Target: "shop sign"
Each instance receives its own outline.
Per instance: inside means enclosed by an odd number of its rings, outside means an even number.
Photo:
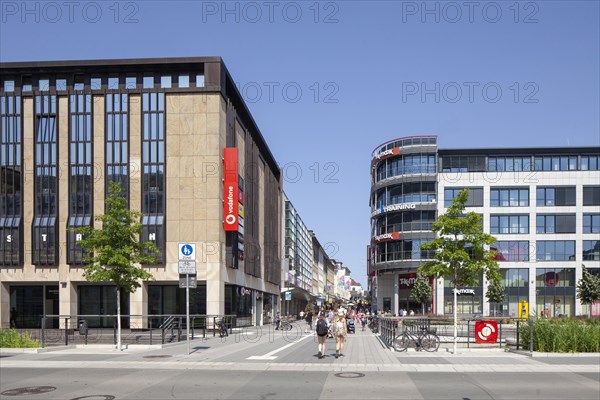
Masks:
[[[400,236],[399,232],[390,232],[392,233],[387,233],[379,235],[374,237],[374,241],[377,243],[384,242],[384,241],[397,240],[401,237]]]
[[[402,288],[413,288],[416,281],[416,273],[412,273],[408,274],[405,274],[399,275],[399,287]]]
[[[476,321],[475,326],[475,339],[476,343],[496,343],[498,336],[498,327],[497,322],[493,321],[484,321]]]
[[[224,198],[224,230],[237,232],[238,230],[239,197],[238,178],[238,148],[224,148],[224,190],[223,194]]]
[[[415,209],[416,207],[416,203],[397,203],[399,204],[394,204],[383,207],[383,206],[376,210],[372,212],[371,217],[373,217],[382,213],[394,211],[406,210],[411,209]]]
[[[375,163],[387,158],[400,154],[400,150],[399,146],[394,148],[383,151],[379,153],[374,157],[373,156],[372,162]]]
[[[475,294],[475,293],[474,289],[470,289],[464,288],[462,289],[453,289],[453,292],[456,292],[457,295],[469,295],[474,296]]]

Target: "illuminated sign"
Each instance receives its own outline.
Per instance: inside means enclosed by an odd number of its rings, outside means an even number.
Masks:
[[[238,148],[224,148],[224,155],[224,229],[226,231],[238,231],[238,221],[239,203],[238,194],[239,190],[238,185]]]
[[[398,240],[400,237],[399,232],[390,232],[392,233],[387,233],[380,235],[374,237],[374,241],[377,243],[387,241],[394,240]]]
[[[400,150],[399,146],[394,148],[383,151],[379,153],[374,157],[373,156],[372,162],[375,163],[381,160],[400,154]]]

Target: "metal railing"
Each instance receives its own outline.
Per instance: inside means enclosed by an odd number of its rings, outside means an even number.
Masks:
[[[117,344],[117,315],[47,315],[40,317],[40,328],[28,328],[16,329],[22,333],[28,333],[33,340],[39,340],[42,347],[76,344]],[[123,344],[162,344],[186,340],[186,315],[121,315],[121,339]],[[218,324],[222,319],[229,333],[239,327],[236,315],[190,315],[190,339],[205,338],[210,335],[214,336],[218,335]],[[246,322],[241,325],[246,326]]]
[[[427,317],[429,318],[409,317],[380,317],[380,324],[379,328],[381,340],[389,347],[392,348],[392,344],[395,337],[401,334],[405,328],[413,332],[417,332],[423,329],[436,333],[442,343],[452,343],[454,339],[454,331],[453,320],[449,318]],[[473,348],[491,348],[495,347],[502,348],[512,347],[519,348],[519,325],[528,321],[522,321],[512,318],[495,318],[489,317],[482,320],[489,320],[497,322],[498,329],[496,342],[477,343],[475,337],[475,324],[483,318],[462,318],[457,321],[457,341],[462,347]]]

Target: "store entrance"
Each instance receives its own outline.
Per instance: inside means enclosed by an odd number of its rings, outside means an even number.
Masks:
[[[59,294],[58,285],[40,285],[38,286],[10,286],[10,309],[11,313],[10,322],[11,326],[17,328],[41,328],[42,317],[46,315],[59,315]],[[46,318],[46,328],[58,328],[59,321],[56,316],[55,318]]]

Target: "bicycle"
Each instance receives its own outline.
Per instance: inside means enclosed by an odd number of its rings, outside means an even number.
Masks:
[[[399,352],[407,350],[409,346],[414,343],[416,347],[416,351],[419,351],[423,349],[428,352],[433,352],[438,350],[440,343],[440,338],[436,335],[434,330],[430,330],[426,328],[421,328],[421,332],[416,334],[411,332],[405,328],[403,332],[394,339],[392,344],[394,349]]]
[[[279,328],[280,330],[284,330],[284,331],[288,330],[288,331],[292,329],[292,323],[287,319],[281,319],[281,322]]]
[[[229,331],[228,333],[227,325],[225,321],[225,318],[222,318],[217,324],[219,335],[221,338],[229,336]]]

